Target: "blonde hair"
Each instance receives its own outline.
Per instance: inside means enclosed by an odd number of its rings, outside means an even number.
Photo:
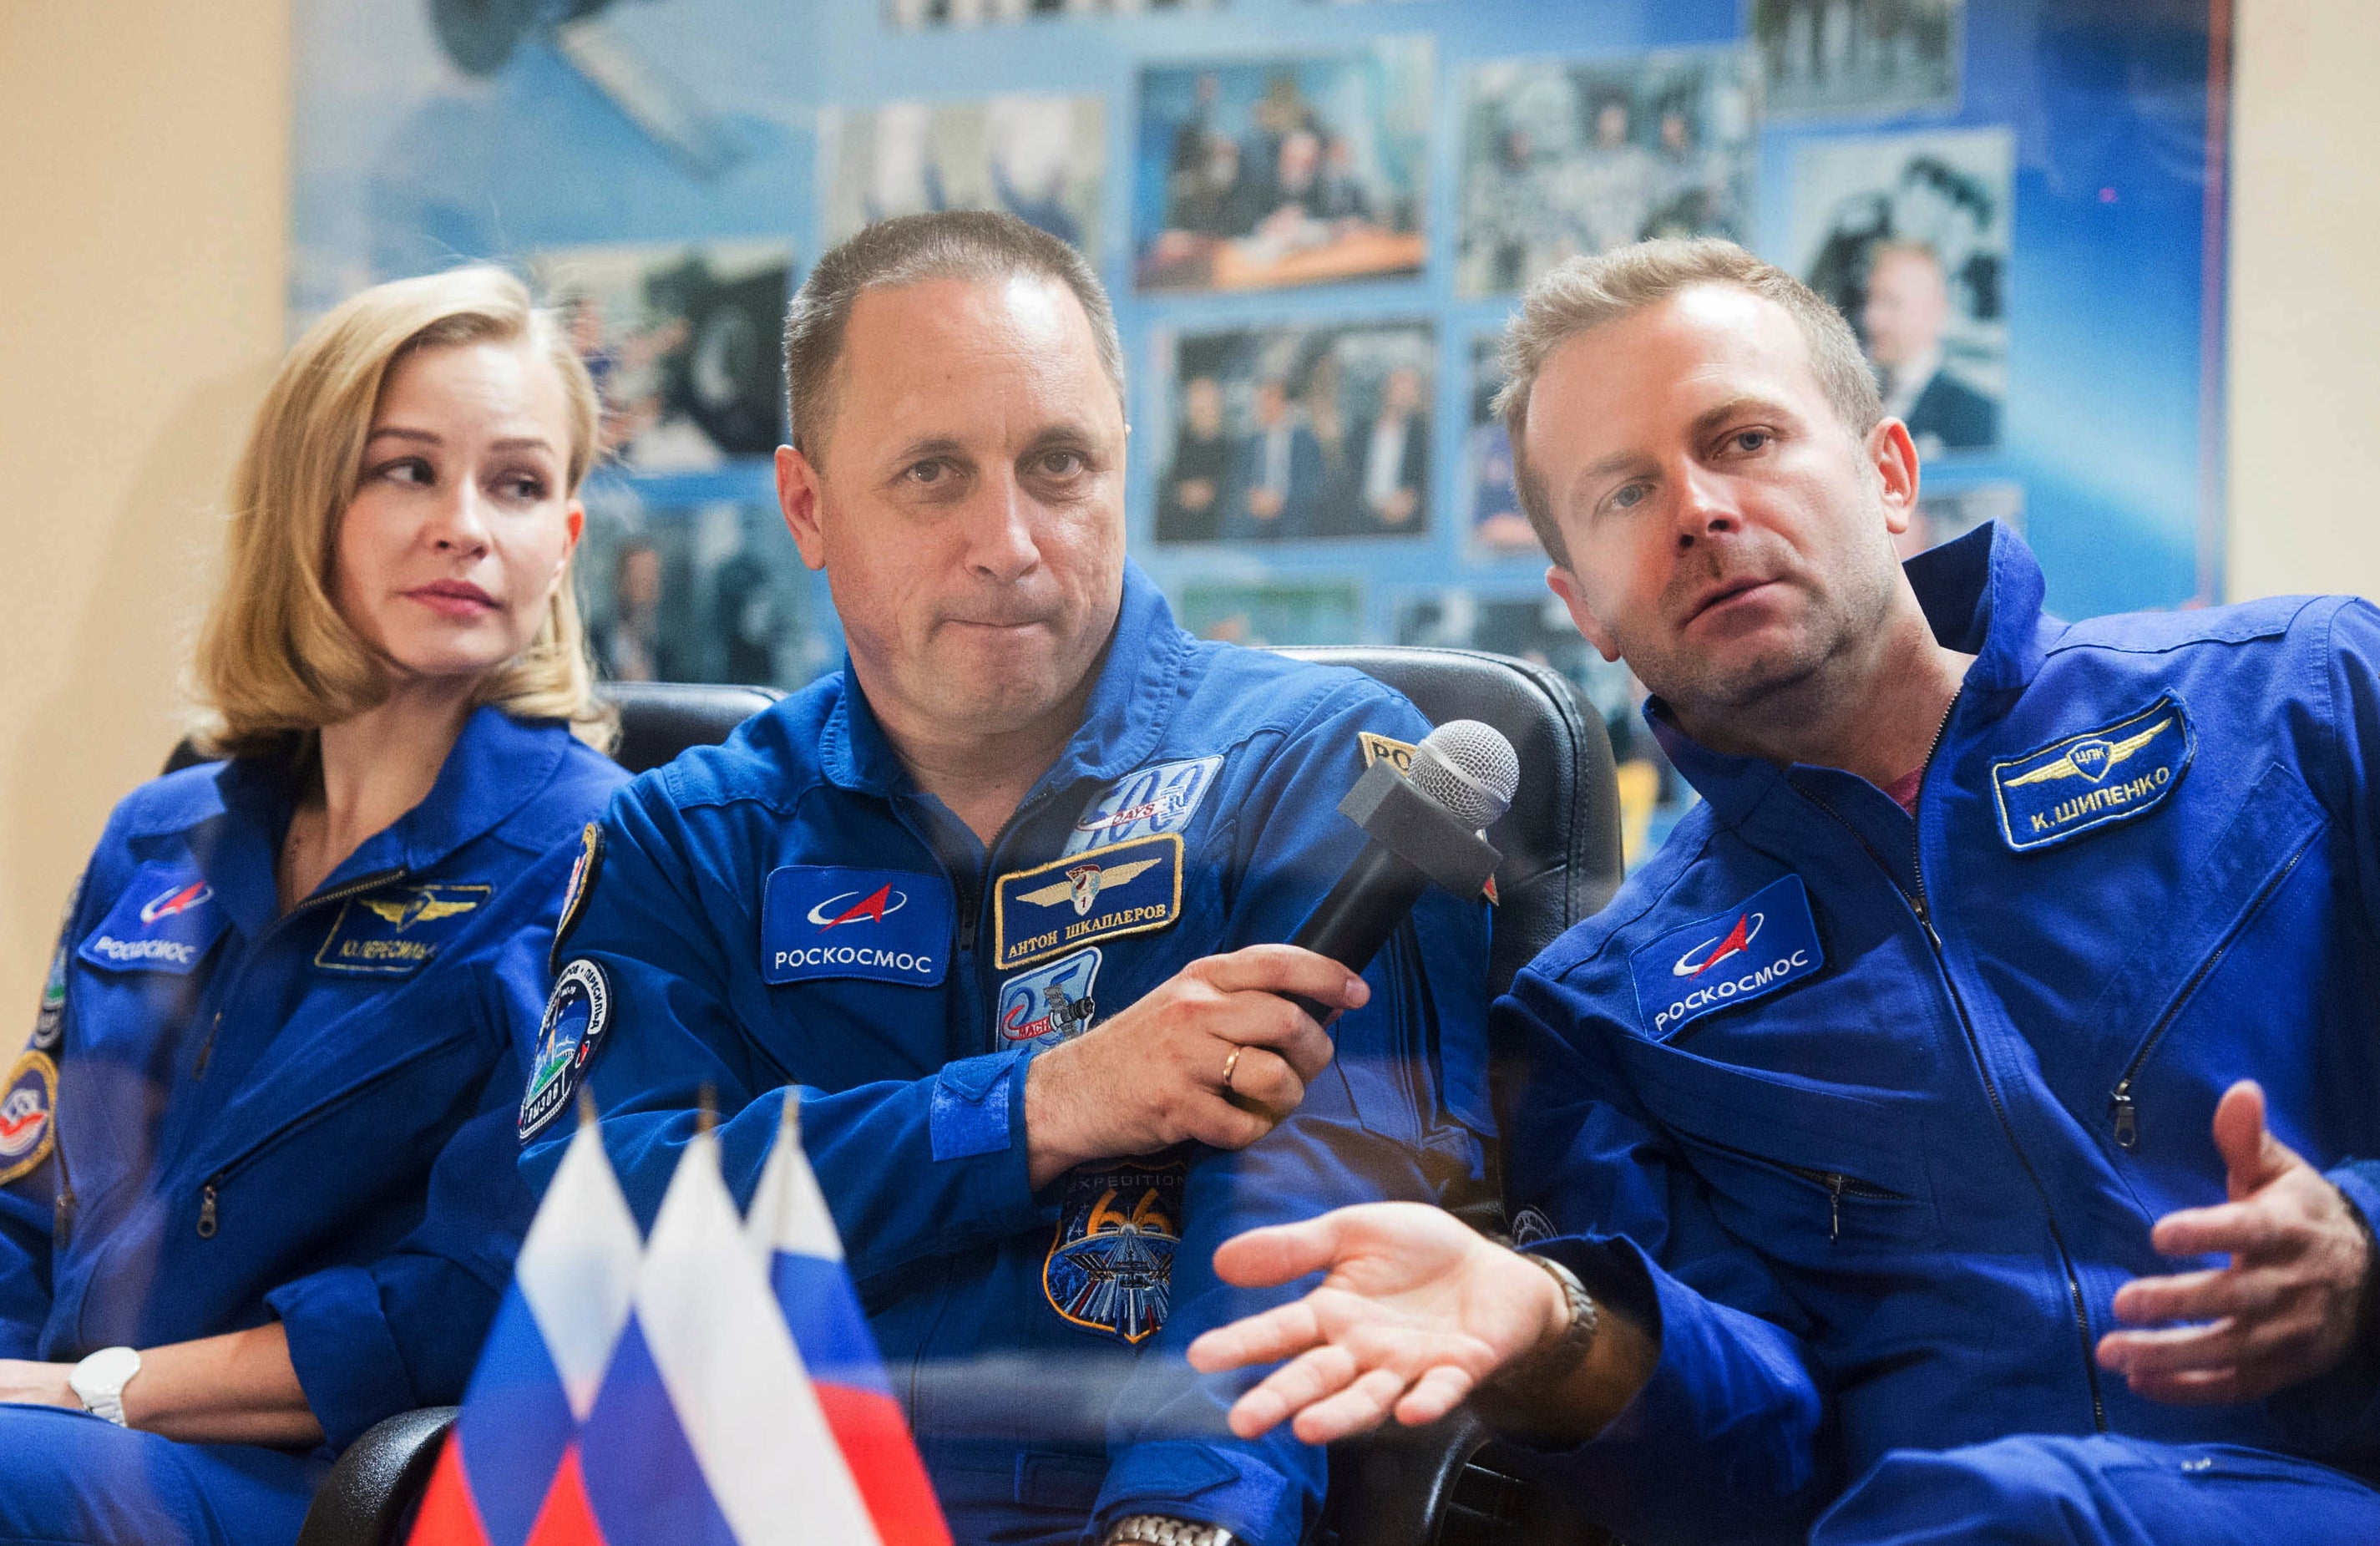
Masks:
[[[1492,407],[1502,419],[1512,445],[1516,490],[1524,513],[1552,562],[1567,569],[1571,561],[1545,490],[1525,460],[1524,441],[1530,394],[1547,358],[1566,339],[1705,284],[1732,285],[1781,306],[1802,332],[1818,383],[1834,411],[1853,437],[1864,437],[1884,418],[1880,394],[1854,333],[1840,312],[1796,278],[1725,239],[1656,239],[1565,262],[1530,286],[1503,341],[1500,362],[1508,380]]]
[[[394,366],[419,349],[467,344],[527,342],[552,364],[564,389],[569,432],[565,496],[575,495],[596,454],[600,406],[592,382],[555,315],[534,306],[524,284],[501,269],[481,265],[381,285],[349,298],[310,327],[284,361],[258,413],[231,484],[227,569],[200,634],[191,681],[200,717],[193,734],[202,748],[217,755],[250,754],[285,746],[383,701],[389,688],[382,662],[336,609],[330,582],[339,527],[356,489],[363,449],[383,385]],[[520,719],[567,720],[583,738],[607,749],[616,732],[615,715],[595,697],[593,669],[567,567],[535,635],[518,656],[485,675],[475,698]]]

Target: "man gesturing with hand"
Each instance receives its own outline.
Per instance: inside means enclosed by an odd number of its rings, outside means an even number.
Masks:
[[[1124,367],[1108,299],[1079,253],[1006,215],[952,212],[876,225],[822,257],[795,302],[785,335],[792,444],[777,452],[779,501],[804,561],[826,574],[849,653],[844,667],[625,790],[590,842],[556,947],[558,980],[521,1117],[527,1173],[541,1182],[569,1138],[556,1115],[583,1079],[631,1205],[649,1219],[710,1090],[728,1183],[748,1196],[788,1099],[939,1499],[961,1541],[1296,1543],[1320,1515],[1323,1460],[1289,1436],[1233,1437],[1222,1418],[1242,1381],[1195,1375],[1181,1350],[1196,1333],[1287,1296],[1222,1283],[1208,1260],[1230,1234],[1372,1199],[1439,1199],[1458,1184],[1484,1188],[1486,907],[1438,892],[1365,976],[1285,942],[1358,853],[1365,834],[1335,809],[1373,754],[1427,733],[1413,706],[1368,677],[1193,639],[1124,552]]]
[[[2063,622],[2044,613],[2042,573],[2014,535],[1992,526],[1900,565],[1892,547],[1915,510],[1920,468],[1908,426],[1886,415],[1845,321],[1795,280],[1724,242],[1654,243],[1564,264],[1532,287],[1508,336],[1503,414],[1550,583],[1585,639],[1648,685],[1651,729],[1704,799],[1606,908],[1538,956],[1491,1016],[1515,1253],[1409,1204],[1353,1209],[1235,1240],[1217,1259],[1227,1280],[1257,1285],[1325,1272],[1312,1295],[1201,1338],[1194,1361],[1213,1369],[1286,1358],[1235,1405],[1233,1429],[1322,1439],[1475,1401],[1578,1506],[1634,1546],[1725,1542],[2370,1543],[2380,1535],[2380,1351],[2372,1333],[2373,1219],[2380,1206],[2380,612],[2354,598],[2283,598],[2190,613]]]
[[[2098,1345],[2101,1367],[2122,1374],[2134,1392],[2168,1402],[2212,1406],[2261,1399],[2333,1369],[2347,1360],[2374,1308],[2373,1236],[2365,1220],[2337,1187],[2265,1128],[2264,1090],[2251,1080],[2228,1090],[2215,1113],[2213,1133],[2227,1169],[2228,1203],[2171,1212],[2157,1222],[2151,1241],[2167,1257],[2229,1256],[2228,1265],[2135,1281],[2117,1291],[2112,1308],[2119,1320],[2149,1329],[2111,1332]]]

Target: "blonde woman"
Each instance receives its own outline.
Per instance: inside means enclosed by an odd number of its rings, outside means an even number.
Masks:
[[[0,1541],[288,1543],[330,1455],[383,1416],[459,1396],[533,1205],[515,1169],[516,1109],[546,986],[548,952],[584,831],[625,775],[589,743],[604,739],[568,577],[598,415],[592,386],[555,324],[500,270],[475,268],[377,286],[327,315],[295,347],[261,408],[235,481],[229,569],[200,638],[195,677],[217,761],[152,781],[117,806],[68,909],[33,1041],[0,1089]]]

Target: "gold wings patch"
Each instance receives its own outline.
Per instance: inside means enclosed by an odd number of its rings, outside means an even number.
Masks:
[[[1097,869],[1099,888],[1123,885],[1164,860],[1161,857]],[[1069,899],[1076,892],[1076,883],[1071,878],[1018,895],[1020,900],[1041,906],[1053,906]]]
[[[2005,786],[2011,787],[2085,775],[2074,761],[2071,749],[2064,757],[2032,772],[2005,780]],[[2174,722],[2169,715],[2146,729],[2109,746],[2106,767],[2110,770],[2129,759]]]
[[[365,907],[400,931],[417,922],[431,922],[476,909],[479,901],[442,901],[422,891],[404,901],[367,898],[360,899]]]

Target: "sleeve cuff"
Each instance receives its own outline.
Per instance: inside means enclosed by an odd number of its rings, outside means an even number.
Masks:
[[[270,1292],[265,1300],[284,1322],[292,1364],[310,1406],[334,1450],[344,1450],[379,1419],[420,1406],[382,1309],[377,1282],[362,1268],[342,1266],[299,1279]]]
[[[1281,1473],[1249,1454],[1185,1441],[1166,1441],[1135,1444],[1112,1465],[1084,1539],[1085,1546],[1099,1546],[1115,1521],[1135,1514],[1155,1514],[1222,1528],[1251,1546],[1289,1546],[1302,1538],[1305,1523],[1297,1494]]]
[[[1001,1152],[1021,1146],[1023,1104],[1021,1084],[1026,1063],[1024,1052],[1018,1050],[960,1060],[945,1065],[935,1077],[930,1102],[929,1122],[931,1156],[937,1163]]]
[[[1617,1236],[1560,1238],[1530,1247],[1572,1269],[1593,1296],[1639,1320],[1658,1343],[1658,1359],[1648,1381],[1594,1439],[1577,1444],[1543,1444],[1516,1434],[1504,1440],[1571,1496],[1596,1499],[1596,1519],[1627,1536],[1681,1536],[1686,1539],[1798,1539],[1839,1474],[1822,1395],[1783,1330],[1714,1302],[1661,1271],[1633,1242]],[[1706,1435],[1701,1443],[1680,1443],[1681,1435]]]
[[[2275,1422],[2313,1458],[2330,1460],[2369,1457],[2380,1445],[2380,1325],[2374,1325],[2374,1291],[2368,1287],[2356,1342],[2339,1367],[2268,1397],[2267,1411]],[[2356,1161],[2340,1165],[2325,1175],[2363,1219],[2367,1232],[2380,1223],[2380,1161]],[[2380,1257],[2366,1271],[2380,1273]]]

